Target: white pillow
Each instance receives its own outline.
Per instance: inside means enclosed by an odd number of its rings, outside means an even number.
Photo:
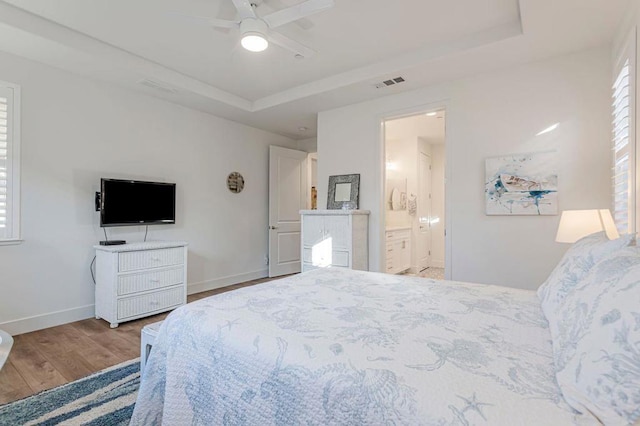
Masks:
[[[556,322],[550,324],[552,338],[557,381],[567,402],[575,409],[583,413],[590,412],[606,425],[621,425],[632,424],[640,420],[640,247],[630,247],[612,254],[593,267],[589,273],[566,297],[560,306]]]
[[[576,285],[581,279],[587,275],[593,266],[608,255],[629,245],[632,239],[632,235],[624,235],[614,240],[609,240],[604,232],[599,232],[582,238],[572,245],[544,283],[539,287],[537,294],[541,301],[541,307],[549,322],[554,321],[558,308],[566,296]]]

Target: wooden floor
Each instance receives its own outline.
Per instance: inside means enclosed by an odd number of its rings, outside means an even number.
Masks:
[[[0,372],[0,404],[4,404],[81,378],[106,368],[135,358],[140,356],[140,332],[145,325],[164,319],[169,313],[165,313],[142,319],[124,323],[115,329],[110,329],[109,324],[103,320],[89,319],[15,336],[14,343],[7,362]],[[188,296],[188,303],[205,297],[268,281],[268,278],[238,284],[220,289],[209,291]]]

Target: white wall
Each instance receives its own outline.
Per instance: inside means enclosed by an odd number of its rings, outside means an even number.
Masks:
[[[151,226],[148,239],[176,239],[189,241],[189,283],[191,292],[265,276],[264,256],[267,252],[268,146],[272,144],[295,148],[298,144],[286,138],[152,98],[93,82],[56,69],[5,54],[0,54],[0,79],[22,85],[22,245],[0,246],[0,327],[14,334],[86,317],[93,316],[94,288],[88,269],[94,253],[91,246],[104,239],[93,204],[93,194],[98,188],[100,177],[118,177],[175,182],[177,186],[177,224],[173,226]],[[108,228],[109,237],[137,241],[143,238],[144,228]],[[233,194],[226,189],[226,176],[233,171],[243,173],[246,184],[243,193]]]
[[[296,141],[297,147],[296,149],[310,153],[316,153],[317,151],[317,138],[313,137],[315,138],[309,138]]]
[[[438,222],[432,223],[431,230],[431,264],[435,267],[444,267],[445,261],[445,235],[444,235],[446,219],[445,214],[445,144],[431,144],[431,154],[432,167],[431,180],[432,184],[431,213],[432,219],[438,218]]]
[[[447,202],[450,206],[447,216],[452,253],[447,260],[451,262],[452,279],[535,289],[544,281],[567,247],[554,242],[559,216],[535,217],[515,217],[485,216],[484,211],[484,159],[499,154],[557,150],[559,161],[559,191],[560,209],[608,208],[610,203],[610,89],[611,83],[610,48],[601,48],[564,57],[529,64],[447,84],[404,93],[320,113],[318,121],[319,205],[326,202],[328,175],[352,173],[361,173],[360,207],[372,211],[370,226],[370,269],[381,270],[381,238],[383,226],[381,169],[383,164],[380,125],[382,118],[447,105]],[[536,138],[538,132],[557,122],[562,125],[554,132]]]

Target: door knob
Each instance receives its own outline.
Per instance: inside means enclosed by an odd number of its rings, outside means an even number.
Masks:
[[[275,230],[279,228],[276,226],[269,226],[270,231],[271,230]]]

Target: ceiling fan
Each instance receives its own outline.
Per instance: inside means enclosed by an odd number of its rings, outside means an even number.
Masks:
[[[260,0],[232,0],[238,14],[238,20],[233,21],[214,18],[206,18],[210,26],[221,28],[239,28],[241,35],[241,45],[247,50],[254,52],[260,52],[265,50],[270,42],[303,57],[309,57],[316,53],[312,49],[274,30],[275,29],[288,23],[296,21],[334,6],[334,0],[307,0],[295,5],[266,15],[261,17],[257,15],[255,9]]]

